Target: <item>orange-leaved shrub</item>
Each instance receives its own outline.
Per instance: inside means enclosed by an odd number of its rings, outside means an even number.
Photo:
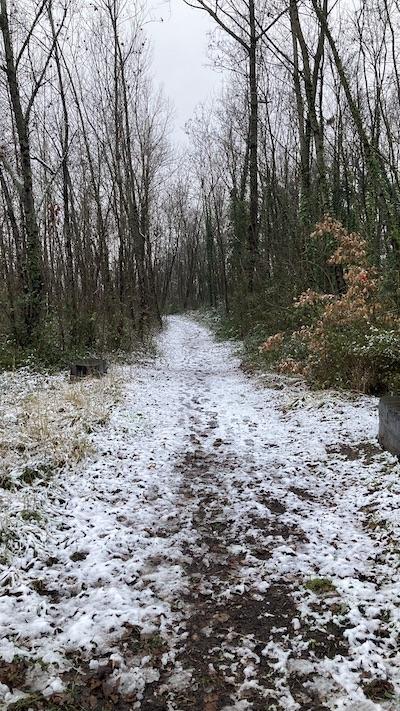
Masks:
[[[400,384],[400,319],[391,309],[384,296],[382,278],[374,267],[369,266],[366,241],[356,232],[348,232],[341,223],[327,215],[316,227],[312,239],[332,239],[336,248],[327,263],[340,274],[343,287],[340,294],[324,294],[309,290],[301,294],[294,305],[299,312],[300,329],[287,333],[280,333],[270,337],[261,347],[261,352],[269,356],[274,355],[278,371],[289,374],[302,375],[322,386],[344,386],[370,393],[396,390]]]

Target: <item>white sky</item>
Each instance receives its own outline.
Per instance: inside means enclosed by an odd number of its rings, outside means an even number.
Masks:
[[[181,0],[170,0],[170,2],[156,4],[151,14],[155,21],[147,25],[147,33],[153,44],[154,59],[153,70],[155,81],[163,86],[165,95],[173,102],[175,109],[175,118],[174,139],[182,143],[185,139],[183,126],[192,116],[197,105],[216,93],[222,84],[221,74],[212,69],[208,53],[208,32],[215,26],[205,13],[189,7]]]

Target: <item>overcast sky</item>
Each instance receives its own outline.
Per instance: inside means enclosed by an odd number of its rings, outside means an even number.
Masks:
[[[207,51],[208,45],[207,33],[213,26],[212,20],[204,13],[188,7],[183,0],[170,0],[170,2],[154,5],[152,15],[155,21],[147,25],[147,32],[152,41],[154,54],[153,71],[156,81],[163,85],[166,96],[171,99],[175,107],[175,119],[174,138],[181,143],[185,140],[184,125],[192,116],[196,106],[217,92],[222,82],[221,74],[211,69]]]

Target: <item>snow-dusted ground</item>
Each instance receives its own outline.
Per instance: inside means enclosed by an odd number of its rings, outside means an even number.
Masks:
[[[120,367],[105,381],[69,386],[61,376],[47,379],[24,372],[0,376],[1,443],[2,465],[0,561],[0,708],[11,708],[16,699],[32,699],[24,708],[46,708],[43,698],[68,702],[73,688],[82,689],[79,708],[220,711],[224,709],[349,709],[359,711],[400,708],[399,624],[400,620],[400,487],[398,462],[377,448],[377,403],[374,399],[328,392],[312,393],[300,382],[273,376],[251,378],[242,373],[232,345],[215,343],[207,329],[187,317],[171,317],[159,341],[160,356],[134,367]],[[86,706],[84,690],[94,687]],[[20,481],[36,471],[32,483]]]

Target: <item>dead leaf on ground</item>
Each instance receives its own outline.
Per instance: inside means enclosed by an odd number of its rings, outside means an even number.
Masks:
[[[215,693],[212,693],[207,695],[204,700],[204,704],[203,711],[218,711],[218,707],[219,695]]]

